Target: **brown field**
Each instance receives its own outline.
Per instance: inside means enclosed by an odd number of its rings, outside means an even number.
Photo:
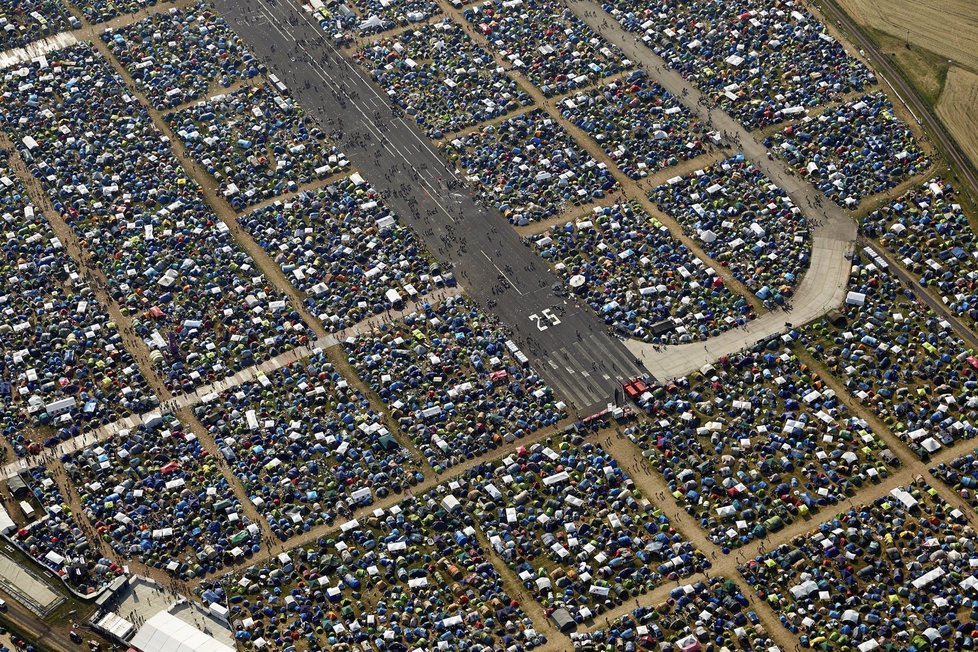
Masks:
[[[935,107],[936,113],[976,167],[978,163],[978,110],[978,5],[975,0],[837,0],[839,5],[851,15],[877,42],[882,52],[897,63],[921,96]]]
[[[908,29],[911,48],[918,46],[931,51],[964,67],[978,72],[978,10],[974,0],[839,0],[839,4],[859,22],[868,27],[879,30],[897,38],[904,44],[907,39]]]
[[[978,167],[978,104],[978,74],[952,65],[948,72],[944,89],[936,106],[936,112],[973,163]]]

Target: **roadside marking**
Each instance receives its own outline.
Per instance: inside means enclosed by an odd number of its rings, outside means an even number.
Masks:
[[[497,271],[502,277],[506,279],[509,284],[522,296],[524,294],[516,285],[493,261],[484,250],[480,249],[480,251],[483,255]],[[540,330],[547,330],[544,328]]]

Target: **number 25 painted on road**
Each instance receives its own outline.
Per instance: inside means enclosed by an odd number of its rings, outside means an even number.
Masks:
[[[532,322],[534,322],[539,331],[546,331],[550,326],[544,322],[544,318],[549,321],[550,325],[555,326],[561,324],[561,321],[549,308],[542,311],[543,317],[535,313],[528,316]]]

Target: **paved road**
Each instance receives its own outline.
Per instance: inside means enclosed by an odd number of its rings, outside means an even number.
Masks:
[[[792,312],[776,311],[763,314],[742,329],[730,330],[708,341],[667,347],[657,352],[651,346],[631,339],[627,344],[655,377],[661,379],[683,376],[722,356],[734,353],[770,336],[784,331],[786,322],[801,324],[818,317],[842,303],[851,264],[846,256],[856,236],[856,223],[840,207],[822,196],[816,188],[794,173],[779,159],[769,159],[767,148],[725,112],[698,104],[703,95],[676,71],[667,68],[664,61],[604,12],[597,3],[587,0],[571,0],[567,3],[577,15],[610,41],[622,48],[628,58],[644,67],[651,77],[675,96],[682,97],[685,105],[705,122],[712,122],[714,130],[729,134],[727,142],[741,152],[781,188],[806,215],[821,221],[813,233],[813,246],[810,266],[795,292]],[[816,199],[822,202],[822,208],[815,207]]]
[[[466,186],[413,123],[392,115],[389,103],[358,70],[336,50],[320,28],[301,8],[286,0],[217,0],[216,5],[234,29],[289,87],[306,110],[321,121],[328,132],[343,129],[342,148],[363,176],[386,197],[387,203],[419,233],[438,260],[452,265],[467,293],[485,308],[490,300],[498,303],[491,310],[513,329],[513,339],[529,357],[533,366],[581,415],[605,405],[621,381],[645,372],[624,345],[608,334],[602,321],[587,307],[557,295],[552,288],[561,281],[526,246],[498,213],[478,206]]]

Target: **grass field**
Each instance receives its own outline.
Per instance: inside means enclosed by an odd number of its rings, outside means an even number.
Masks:
[[[978,111],[975,107],[978,91],[978,9],[974,0],[836,0],[876,41],[883,53],[894,59],[923,98],[934,106],[938,115],[976,167],[978,167],[978,131],[974,127]]]

